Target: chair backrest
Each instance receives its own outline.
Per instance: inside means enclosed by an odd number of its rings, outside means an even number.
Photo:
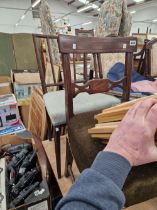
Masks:
[[[145,75],[148,76],[157,76],[157,61],[156,57],[157,53],[157,38],[154,39],[146,43],[145,56]]]
[[[77,29],[75,29],[75,34],[76,36],[87,37],[94,37],[94,30],[93,29],[91,30]]]
[[[49,35],[33,34],[33,39],[35,50],[36,57],[39,71],[42,87],[43,92],[44,94],[47,93],[49,88],[53,89],[54,91],[54,88],[58,89],[63,86],[63,81],[60,81],[60,76],[61,78],[60,71],[60,65],[55,65],[54,57],[52,56],[53,48],[53,42],[56,42],[58,47],[58,40],[57,42],[58,37],[56,36]],[[45,55],[44,53],[45,51]]]
[[[55,58],[52,53],[54,49],[53,50],[53,45],[52,41],[57,43],[57,47],[58,45],[58,37],[56,36],[49,35],[33,34],[33,39],[38,67],[42,86],[42,89],[44,94],[48,92],[49,90],[52,91],[60,89],[62,89],[64,85],[64,76],[62,73],[61,64],[59,65],[55,65]],[[73,69],[73,73],[74,81],[78,83],[83,81],[84,80],[80,80],[80,76],[82,78],[83,77],[87,78],[88,77],[86,68],[83,74],[82,76],[76,68],[76,66],[78,63],[76,58],[76,54],[73,53],[71,56],[70,61],[71,64]],[[87,63],[87,58],[86,54],[82,54],[81,57],[82,62]],[[79,79],[78,78],[79,75]]]
[[[70,36],[60,35],[58,39],[59,48],[62,58],[63,69],[64,75],[64,82],[66,98],[66,108],[67,122],[74,115],[73,110],[73,99],[78,93],[82,92],[86,92],[90,94],[95,93],[100,93],[109,91],[113,87],[118,86],[123,89],[123,101],[129,100],[130,89],[131,81],[131,73],[133,66],[133,52],[137,52],[137,39],[133,37],[128,37],[124,38],[118,37],[108,37],[104,38],[88,37],[89,38],[84,37]],[[114,82],[107,79],[103,79],[103,72],[101,60],[101,53],[125,53],[125,69],[124,76],[121,80]],[[84,65],[83,69],[85,74],[84,75],[84,80],[83,85],[79,84],[79,85],[73,80],[71,72],[70,58],[70,54],[83,54],[87,57],[90,53],[93,57],[93,63],[95,74],[94,80],[89,80],[89,77],[87,77],[87,61],[88,60],[84,59]]]

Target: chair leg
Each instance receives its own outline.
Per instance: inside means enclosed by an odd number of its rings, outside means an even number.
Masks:
[[[57,170],[58,178],[61,178],[61,155],[60,140],[60,128],[58,127],[54,127],[54,136],[55,148],[56,162]]]
[[[66,133],[66,125],[63,125],[62,128],[62,135],[65,135]]]
[[[46,110],[47,120],[47,124],[48,128],[47,129],[47,139],[49,139],[49,141],[52,141],[53,127],[49,116]]]
[[[72,169],[73,158],[70,147],[67,137],[66,139],[66,154],[65,169],[65,174],[64,172],[65,177],[69,177],[70,176],[72,180],[73,183],[75,180],[75,179]]]

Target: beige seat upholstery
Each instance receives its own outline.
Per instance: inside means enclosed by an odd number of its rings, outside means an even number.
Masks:
[[[91,95],[87,93],[83,92],[85,93],[81,93],[74,98],[74,113],[77,114],[93,111],[97,110],[101,110],[101,109],[110,107],[116,104],[120,103],[120,99],[117,98],[113,96],[104,94],[103,93],[91,94]],[[54,126],[58,126],[66,123],[65,104],[65,91],[63,90],[59,91],[51,92],[44,94],[44,100],[46,108],[50,117],[51,121]]]

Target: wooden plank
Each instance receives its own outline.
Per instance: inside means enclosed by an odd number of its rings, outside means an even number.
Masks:
[[[97,115],[96,114],[94,118],[98,120],[99,123],[105,122],[118,121],[122,120],[124,116],[129,109],[129,108],[135,104],[140,101],[143,101],[149,98],[157,99],[157,95],[153,95],[151,96],[145,97],[131,101],[120,104],[114,107],[109,108],[105,110],[103,110],[103,112]]]
[[[126,107],[126,103],[128,107],[131,106],[132,106],[138,102],[141,102],[148,99],[156,99],[157,101],[157,94],[153,94],[155,95],[152,95],[144,97],[127,102],[121,104],[125,107]]]
[[[46,135],[47,129],[47,119],[45,107],[44,102],[42,96],[42,92],[40,88],[34,88],[32,94],[30,106],[29,112],[28,125],[28,130],[29,130],[34,134],[40,137],[41,140],[44,140]]]
[[[117,123],[113,124],[111,123],[97,124],[97,126],[93,128],[88,129],[88,133],[91,134],[111,134],[117,127],[119,123],[118,121]]]
[[[95,117],[98,121],[98,123],[105,123],[110,122],[114,121],[113,122],[117,121],[121,121],[129,109],[130,108],[122,108],[118,110],[117,110],[107,113],[103,113],[100,115]]]
[[[143,101],[147,99],[152,98],[157,99],[157,95],[150,95],[152,96],[148,96],[140,98],[130,101],[122,103],[117,105],[103,110],[104,113],[105,111],[105,113],[112,110],[118,109],[124,107],[129,107],[133,105],[138,102]]]
[[[120,122],[107,122],[109,123],[105,123],[95,124],[95,127],[100,127],[109,126],[116,125]]]
[[[28,120],[29,114],[28,116],[30,106],[28,104],[27,106],[23,106],[19,107],[22,119],[22,122],[24,123],[26,130],[28,126]]]
[[[94,138],[104,139],[108,140],[110,138],[111,134],[91,134],[91,137]],[[107,142],[108,142],[108,141],[107,140]]]
[[[122,115],[120,114],[114,115],[110,114],[112,115],[106,117],[105,115],[100,117],[101,118],[97,118],[99,124],[100,123],[112,122],[121,121],[122,120],[126,112]]]

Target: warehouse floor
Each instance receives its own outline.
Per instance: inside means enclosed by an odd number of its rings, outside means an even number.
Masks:
[[[67,178],[64,176],[65,161],[66,141],[66,136],[62,136],[61,139],[61,150],[62,166],[62,177],[61,179],[57,179],[60,187],[63,194],[65,194],[71,186],[72,184],[72,182],[70,178],[71,177]],[[43,141],[43,144],[49,159],[54,172],[57,178],[56,165],[55,156],[54,141],[52,141],[46,140],[48,141]],[[75,161],[73,165],[73,171],[76,178],[79,174],[79,172],[75,163]]]

